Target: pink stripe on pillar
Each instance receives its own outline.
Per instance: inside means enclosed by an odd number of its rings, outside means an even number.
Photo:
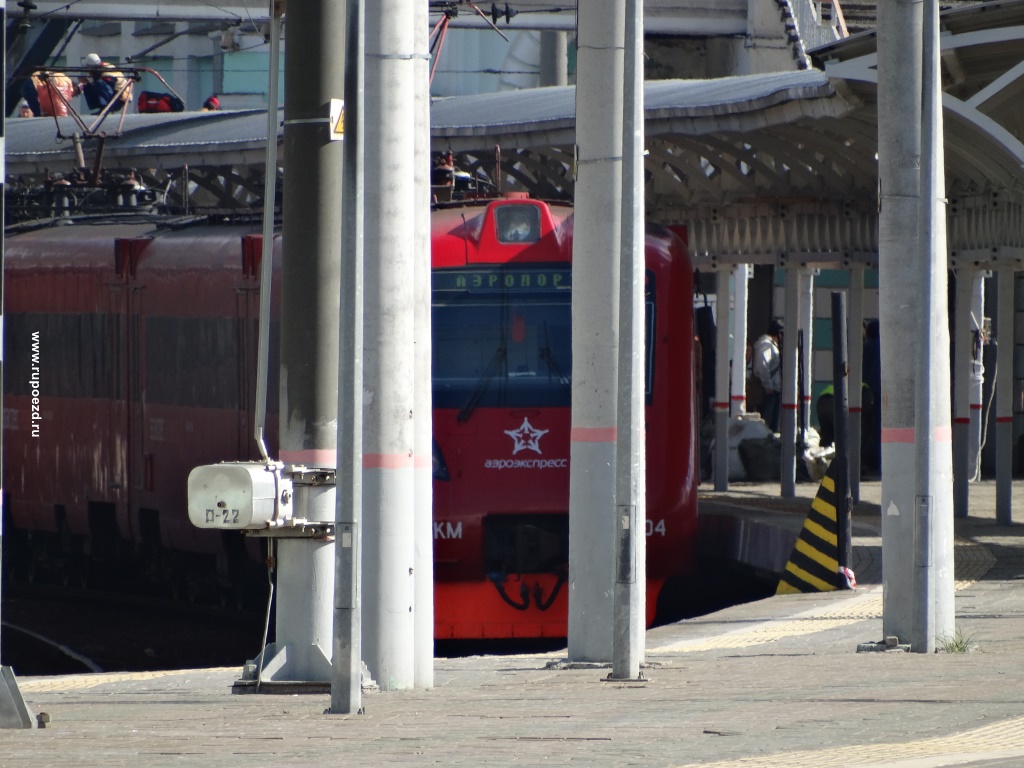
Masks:
[[[304,450],[281,450],[279,454],[280,460],[286,464],[298,464],[315,467],[337,467],[337,451],[333,449],[306,449]]]
[[[915,429],[911,427],[909,428],[895,428],[883,429],[881,439],[882,443],[909,443],[911,444],[915,442]]]
[[[364,454],[363,459],[363,465],[364,469],[402,469],[414,467],[414,457],[409,454]]]
[[[576,427],[571,430],[571,442],[589,442],[593,443],[608,442],[617,442],[617,427],[592,428],[580,427]]]

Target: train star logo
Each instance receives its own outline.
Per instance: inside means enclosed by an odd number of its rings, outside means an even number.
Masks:
[[[522,450],[532,450],[539,454],[542,454],[539,444],[539,440],[543,435],[547,434],[549,430],[539,430],[530,425],[528,418],[524,418],[522,425],[517,430],[505,430],[504,432],[514,440],[513,455],[517,454]]]

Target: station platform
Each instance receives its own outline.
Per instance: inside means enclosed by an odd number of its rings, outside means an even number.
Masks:
[[[49,715],[46,729],[0,731],[0,766],[146,767],[511,765],[783,767],[864,766],[903,768],[1022,766],[1024,755],[1024,525],[997,526],[994,517],[995,483],[971,485],[971,517],[956,522],[956,606],[958,639],[938,653],[858,652],[858,645],[882,640],[882,586],[872,571],[880,557],[877,484],[865,484],[855,516],[854,546],[861,563],[856,591],[776,596],[648,631],[643,682],[608,682],[608,667],[566,663],[564,650],[550,654],[436,659],[434,689],[363,694],[363,715],[326,715],[327,695],[231,695],[239,668],[18,679],[19,686],[32,713]],[[799,500],[779,500],[777,485],[736,484],[726,493],[701,490],[702,514],[734,516],[779,529],[793,528],[816,491],[816,485],[798,485]],[[751,557],[767,557],[751,543],[746,548]]]

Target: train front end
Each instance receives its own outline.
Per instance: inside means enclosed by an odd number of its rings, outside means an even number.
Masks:
[[[435,627],[436,639],[566,637],[569,601],[568,571],[571,366],[572,209],[523,197],[437,209],[433,215],[433,293],[432,326]],[[648,461],[648,488],[659,508],[648,507],[648,540],[657,556],[649,559],[648,620],[653,619],[658,593],[665,577],[683,571],[692,561],[692,540],[695,529],[695,477],[691,441],[679,437],[692,434],[691,410],[681,404],[655,419],[656,424],[667,416],[687,421],[677,431],[660,424],[651,429],[652,387],[657,381],[671,397],[670,370],[692,378],[692,333],[672,336],[662,327],[663,350],[648,355],[648,450],[654,441],[659,453]],[[668,291],[679,268],[665,248],[648,275],[648,337],[654,345],[655,284]],[[670,339],[689,352],[670,367],[666,348]],[[663,357],[661,374],[654,379],[654,356]],[[665,462],[682,464],[668,472]],[[682,306],[692,306],[689,292]],[[668,317],[671,301],[661,309]],[[684,399],[693,394],[684,386]]]

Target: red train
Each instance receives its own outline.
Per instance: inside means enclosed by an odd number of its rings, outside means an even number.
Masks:
[[[208,221],[124,216],[68,219],[66,226],[10,228],[6,234],[4,456],[5,566],[28,571],[47,566],[68,581],[97,572],[174,585],[196,597],[248,582],[260,559],[257,545],[237,532],[199,530],[188,523],[185,482],[192,466],[256,457],[253,424],[261,238],[252,225],[216,224]],[[433,292],[435,631],[437,638],[565,637],[567,617],[568,506],[570,397],[571,208],[524,198],[443,206],[433,213]],[[697,473],[692,318],[692,271],[681,240],[667,230],[650,227],[647,237],[647,376],[648,620],[666,579],[689,571],[694,562]],[[268,445],[276,446],[276,417],[268,417]],[[276,383],[271,375],[269,406],[277,407]],[[278,367],[272,342],[271,373]]]

